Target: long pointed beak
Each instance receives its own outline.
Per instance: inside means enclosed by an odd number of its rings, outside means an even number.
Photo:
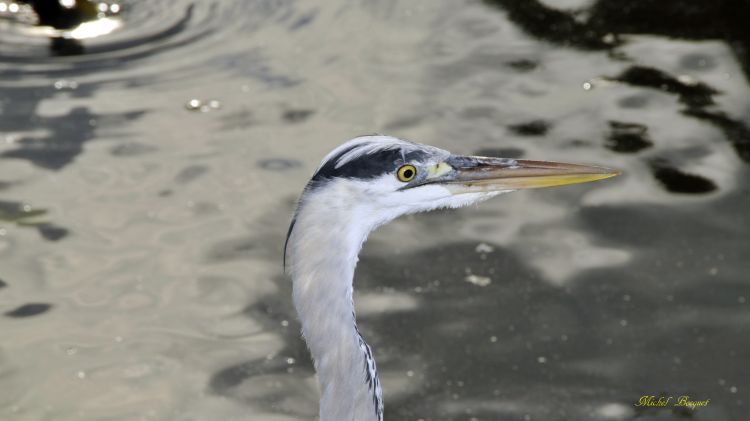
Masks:
[[[426,182],[440,184],[450,189],[455,193],[484,192],[549,187],[590,182],[608,178],[621,174],[618,170],[603,167],[545,161],[519,160],[500,158],[461,156],[452,156],[445,162],[438,165],[433,177],[427,179]]]

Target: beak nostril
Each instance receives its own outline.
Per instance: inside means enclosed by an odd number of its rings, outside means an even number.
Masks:
[[[473,168],[482,166],[503,167],[511,168],[515,167],[519,164],[515,159],[509,158],[492,157],[470,156],[462,156],[452,155],[445,161],[456,169],[465,168]]]

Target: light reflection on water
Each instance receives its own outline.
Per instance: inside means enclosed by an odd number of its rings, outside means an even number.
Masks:
[[[30,23],[0,14],[0,305],[3,340],[0,357],[0,419],[312,419],[317,412],[317,393],[310,360],[301,340],[281,266],[281,248],[295,198],[322,156],[345,139],[369,132],[387,133],[466,153],[598,163],[623,169],[626,175],[606,183],[508,195],[471,209],[406,217],[376,232],[364,248],[356,282],[359,326],[377,354],[389,419],[683,419],[685,412],[662,410],[637,411],[632,405],[640,395],[685,394],[712,401],[694,419],[739,420],[744,412],[747,383],[748,271],[748,87],[740,36],[730,42],[710,33],[617,20],[602,0],[589,12],[600,26],[552,14],[537,2],[348,2],[234,1],[118,2],[123,26],[109,35],[82,42],[83,54],[55,57],[48,39],[28,34]]]

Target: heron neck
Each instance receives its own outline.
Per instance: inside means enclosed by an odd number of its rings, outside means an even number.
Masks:
[[[288,245],[289,267],[293,282],[293,300],[302,325],[303,334],[314,360],[321,392],[320,421],[341,420],[378,420],[379,414],[376,409],[379,402],[379,388],[373,362],[368,361],[369,349],[357,330],[352,298],[353,292],[353,277],[359,251],[370,230],[369,226],[356,217],[356,209],[337,209],[331,206],[336,200],[329,197],[308,197],[298,212]]]

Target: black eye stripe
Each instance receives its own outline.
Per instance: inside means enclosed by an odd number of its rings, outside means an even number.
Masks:
[[[356,148],[356,146],[349,149],[343,150],[339,155],[332,157],[329,161],[325,162],[311,180],[316,182],[336,178],[355,178],[364,180],[377,177],[395,170],[405,162],[422,161],[429,155],[425,152],[418,150],[404,153],[399,149],[390,149],[363,155],[336,168],[337,163],[341,156]]]

